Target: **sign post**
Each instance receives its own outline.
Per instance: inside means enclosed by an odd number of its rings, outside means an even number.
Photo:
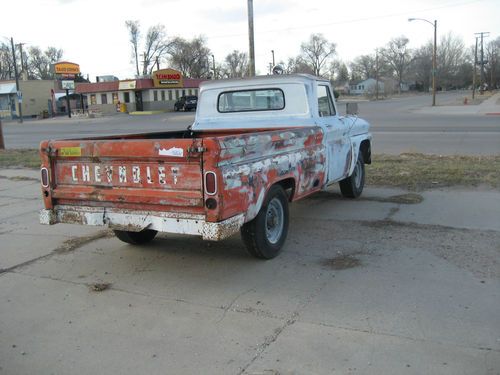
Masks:
[[[0,150],[4,150],[5,148],[5,146],[4,142],[2,126],[1,119],[0,120]]]
[[[62,89],[65,89],[66,93],[67,111],[68,109],[68,117],[71,118],[70,98],[69,97],[69,90],[74,90],[75,86],[74,81],[70,80],[63,80],[62,82],[61,80],[61,85]]]

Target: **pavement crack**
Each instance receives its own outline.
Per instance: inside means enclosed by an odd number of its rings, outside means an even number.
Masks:
[[[478,347],[462,345],[458,345],[453,343],[447,342],[443,342],[438,340],[434,340],[422,338],[417,338],[409,336],[392,333],[382,332],[378,332],[374,330],[370,327],[370,330],[359,328],[348,327],[342,326],[338,326],[331,324],[319,322],[302,322],[302,323],[314,325],[322,327],[331,328],[340,330],[365,334],[395,338],[406,340],[417,343],[431,343],[441,345],[452,345],[458,348],[472,349],[474,350],[490,352],[495,352],[500,353],[500,349],[497,349],[489,347],[478,346]]]
[[[217,324],[221,323],[224,319],[227,313],[233,306],[238,299],[244,295],[252,291],[254,291],[254,287],[250,289],[246,290],[237,295],[224,309],[223,313],[221,317],[216,323]]]
[[[103,238],[110,236],[110,232],[107,230],[103,230],[93,235],[71,238],[65,241],[60,245],[49,253],[29,260],[7,268],[0,269],[0,275],[10,272],[15,270],[32,264],[40,260],[47,259],[55,255],[67,253],[75,250],[87,244],[97,240]]]

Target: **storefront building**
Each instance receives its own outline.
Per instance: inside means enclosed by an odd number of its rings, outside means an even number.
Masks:
[[[55,100],[54,94],[58,91],[58,83],[54,80],[19,80],[19,90],[22,96],[18,99],[15,80],[10,81],[0,81],[0,118],[19,118],[19,105],[21,105],[23,117],[34,117],[39,116],[43,113],[52,113],[53,107],[53,103]]]
[[[95,112],[106,114],[116,113],[120,108],[124,109],[128,112],[141,111],[166,111],[173,110],[175,101],[182,96],[189,95],[198,95],[199,86],[203,79],[197,79],[183,78],[181,72],[171,69],[164,69],[152,72],[152,78],[144,78],[138,79],[106,82],[86,83],[77,83],[75,93],[85,95],[89,110]]]

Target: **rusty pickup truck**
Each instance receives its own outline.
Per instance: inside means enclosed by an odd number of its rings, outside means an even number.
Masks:
[[[365,164],[371,164],[371,136],[368,122],[355,116],[340,116],[329,81],[309,75],[275,75],[248,79],[211,81],[201,84],[199,102],[194,122],[187,130],[69,140],[49,140],[41,142],[41,189],[45,208],[40,213],[40,222],[44,224],[67,223],[110,227],[121,241],[133,244],[141,244],[152,240],[158,232],[175,233],[200,236],[206,240],[221,240],[239,232],[249,253],[258,258],[269,259],[278,255],[287,237],[289,218],[288,203],[298,200],[338,182],[343,196],[355,199],[362,193],[365,177]]]

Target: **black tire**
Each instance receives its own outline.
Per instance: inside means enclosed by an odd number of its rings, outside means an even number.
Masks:
[[[269,191],[257,216],[251,221],[243,225],[241,229],[241,236],[246,248],[250,255],[260,259],[271,259],[275,257],[279,254],[286,239],[288,231],[289,219],[288,198],[283,188],[279,185],[273,185]]]
[[[343,180],[339,182],[340,189],[343,197],[350,198],[356,198],[360,196],[363,190],[365,181],[365,167],[363,157],[361,152],[359,152],[358,158],[352,175]]]
[[[178,106],[176,105],[174,105],[174,111],[178,112],[179,110]]]
[[[144,229],[143,231],[137,232],[128,231],[114,230],[114,234],[115,234],[117,238],[124,242],[135,245],[145,244],[151,241],[156,237],[157,231],[153,230]]]

